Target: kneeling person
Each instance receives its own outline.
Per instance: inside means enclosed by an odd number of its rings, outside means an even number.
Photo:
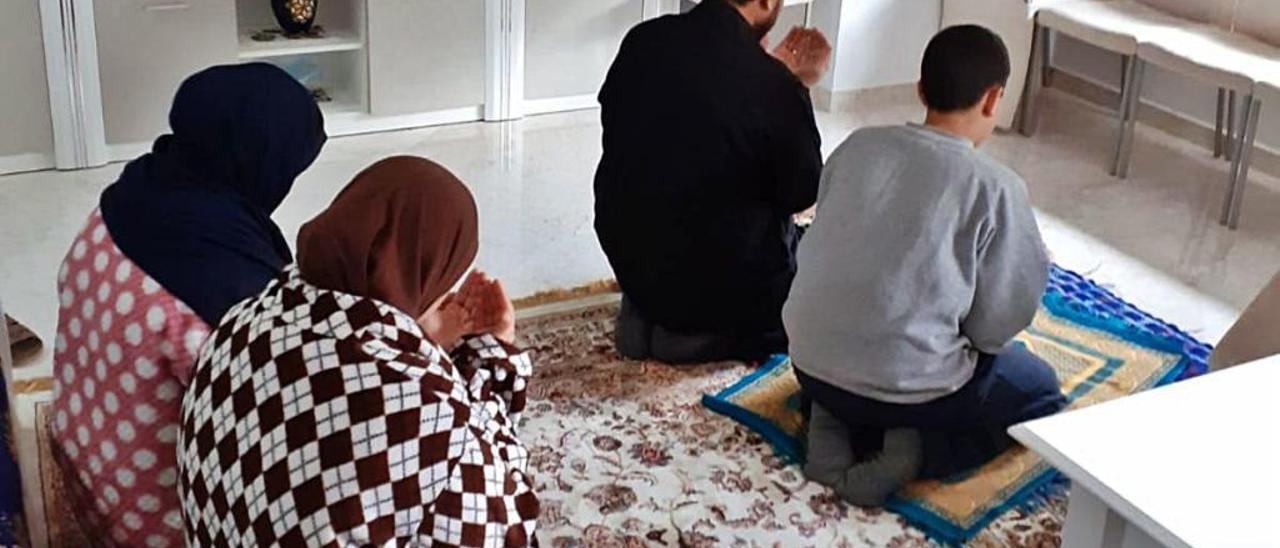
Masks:
[[[947,28],[931,39],[923,59],[919,92],[927,108],[926,123],[856,130],[830,158],[821,178],[816,218],[798,249],[798,273],[783,312],[798,379],[812,404],[808,474],[858,504],[876,505],[904,483],[916,478],[939,478],[983,464],[1013,443],[1004,430],[1013,424],[1059,411],[1066,404],[1051,368],[1010,340],[1032,322],[1047,281],[1049,263],[1023,181],[1015,173],[976,149],[993,132],[996,109],[1011,69],[1002,40],[982,27],[969,25]],[[879,456],[857,455],[850,447],[882,445]]]
[[[788,347],[779,316],[795,272],[795,246],[799,236],[791,216],[813,206],[821,165],[820,141],[807,88],[821,78],[831,48],[816,30],[795,28],[771,55],[760,43],[776,21],[783,0],[706,0],[685,14],[666,16],[640,24],[628,33],[600,91],[603,153],[594,183],[597,236],[625,295],[618,323],[617,350],[626,357],[678,363],[764,358]]]
[[[473,270],[456,292],[450,291],[469,268],[478,250],[477,211],[469,190],[447,169],[424,158],[401,156],[381,160],[360,173],[321,214],[302,226],[298,238],[298,259],[260,292],[229,309],[200,355],[182,405],[182,426],[178,444],[179,486],[188,546],[532,546],[539,506],[527,468],[529,453],[515,432],[532,368],[528,353],[515,346],[514,310],[499,282]]]

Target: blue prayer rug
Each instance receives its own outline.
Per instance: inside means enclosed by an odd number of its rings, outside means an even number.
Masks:
[[[1181,330],[1131,305],[1079,274],[1054,266],[1040,311],[1031,326],[1016,339],[1054,368],[1072,408],[1090,405],[1204,373],[1211,348]],[[886,508],[899,514],[934,539],[945,544],[960,544],[970,539],[999,516],[1012,509],[1035,505],[1049,491],[1064,487],[1057,472],[1031,452],[1018,446],[971,472],[939,481],[919,481],[908,485],[886,504]],[[729,388],[703,397],[705,407],[734,419],[764,437],[782,457],[795,464],[804,462],[805,421],[799,409],[799,388],[788,357],[779,355]]]

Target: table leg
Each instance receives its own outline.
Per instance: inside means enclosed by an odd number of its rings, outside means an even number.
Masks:
[[[1112,512],[1102,500],[1082,486],[1076,484],[1072,487],[1068,503],[1067,519],[1063,529],[1062,548],[1096,548],[1112,546],[1118,546],[1119,541],[1123,538],[1124,520]]]
[[[1103,501],[1083,486],[1077,484],[1072,487],[1068,503],[1067,516],[1062,535],[1062,548],[1160,548],[1161,545],[1140,529],[1109,508]]]

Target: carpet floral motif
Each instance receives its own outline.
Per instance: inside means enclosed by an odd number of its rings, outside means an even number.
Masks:
[[[623,360],[616,355],[611,342],[616,305],[610,304],[539,316],[522,322],[521,331],[525,344],[535,350],[535,372],[519,434],[531,451],[530,465],[543,507],[538,536],[544,546],[563,547],[723,546],[764,547],[836,546],[841,547],[879,546],[898,547],[932,546],[932,542],[892,512],[848,506],[826,488],[805,480],[797,467],[785,465],[763,439],[732,421],[709,411],[700,404],[700,395],[720,390],[748,372],[756,364],[726,363],[684,367]],[[1033,512],[1010,511],[968,544],[981,547],[1011,546],[1058,547],[1066,500],[1055,496]]]

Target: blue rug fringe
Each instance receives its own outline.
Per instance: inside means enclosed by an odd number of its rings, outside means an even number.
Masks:
[[[1079,317],[1106,320],[1106,325],[1098,326],[1104,329],[1108,327],[1144,333],[1170,343],[1169,351],[1183,354],[1186,359],[1186,366],[1176,381],[1197,376],[1208,372],[1208,360],[1213,348],[1175,325],[1148,313],[1119,297],[1109,290],[1073,271],[1054,265],[1051,271],[1046,294],[1046,301],[1054,297],[1064,306],[1058,310],[1064,311],[1070,309],[1083,315],[1072,315],[1073,319]]]
[[[787,433],[771,422],[739,406],[727,401],[730,396],[749,386],[761,377],[769,374],[786,362],[788,355],[778,354],[773,356],[753,372],[729,387],[715,394],[702,394],[701,403],[710,410],[726,416],[744,425],[764,438],[774,450],[775,454],[786,464],[803,464],[805,460],[805,450],[801,441]]]
[[[1052,499],[1066,496],[1071,486],[1070,480],[1064,475],[1054,470],[1049,479],[1042,485],[1027,496],[1026,500],[1011,507],[1011,509],[1026,513],[1032,513],[1037,511],[1045,504],[1049,503]]]

